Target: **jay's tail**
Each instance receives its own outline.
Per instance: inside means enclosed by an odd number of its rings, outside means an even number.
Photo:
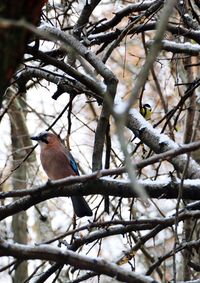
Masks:
[[[86,201],[82,196],[72,196],[71,198],[75,214],[79,217],[90,216],[92,216],[92,211]]]

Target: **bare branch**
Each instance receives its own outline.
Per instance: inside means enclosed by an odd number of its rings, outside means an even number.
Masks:
[[[70,264],[76,268],[81,269],[90,270],[100,274],[104,274],[110,277],[115,278],[120,281],[140,283],[156,283],[156,281],[149,277],[137,274],[135,272],[131,272],[124,270],[120,267],[113,263],[109,263],[108,261],[100,259],[95,258],[91,258],[81,255],[69,250],[62,250],[58,248],[50,247],[49,245],[33,246],[18,244],[17,243],[13,244],[7,242],[0,238],[0,256],[12,256],[16,258],[31,259],[38,259],[52,261],[63,264]]]

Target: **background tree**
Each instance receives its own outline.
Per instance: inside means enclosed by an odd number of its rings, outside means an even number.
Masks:
[[[2,5],[0,23],[1,49],[3,56],[0,85],[3,98],[0,115],[1,127],[1,188],[0,227],[2,232],[0,239],[0,282],[98,282],[120,281],[125,282],[197,282],[200,268],[199,255],[200,180],[199,153],[200,142],[195,142],[199,136],[199,35],[199,5],[197,1],[118,1],[73,1],[36,1],[36,5],[25,7],[28,3],[19,4],[13,1],[11,10],[6,0]],[[77,160],[82,175],[52,182],[48,182],[37,158],[39,151],[30,141],[30,136],[44,130],[48,130],[60,135]],[[93,217],[79,219],[74,215],[69,199],[70,195],[84,195],[93,210]],[[150,105],[153,113],[147,117],[142,116]]]

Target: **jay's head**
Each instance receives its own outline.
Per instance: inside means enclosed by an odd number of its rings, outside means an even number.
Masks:
[[[31,137],[32,140],[38,141],[39,145],[43,147],[55,145],[59,143],[60,143],[60,141],[59,137],[53,134],[46,131],[45,131],[43,132],[42,132],[36,136]]]

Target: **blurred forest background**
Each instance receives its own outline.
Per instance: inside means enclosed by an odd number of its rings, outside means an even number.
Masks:
[[[200,5],[197,0],[157,0],[139,1],[77,0],[21,1],[0,1],[0,52],[1,56],[0,77],[0,203],[0,281],[17,283],[28,282],[139,282],[200,282],[199,234],[200,202],[200,178],[199,105]],[[32,143],[29,137],[45,130],[50,131],[60,136],[71,151],[79,167],[81,176],[49,183],[40,163],[38,146]],[[73,195],[84,195],[93,211],[93,217],[77,218],[74,214],[69,196]]]

